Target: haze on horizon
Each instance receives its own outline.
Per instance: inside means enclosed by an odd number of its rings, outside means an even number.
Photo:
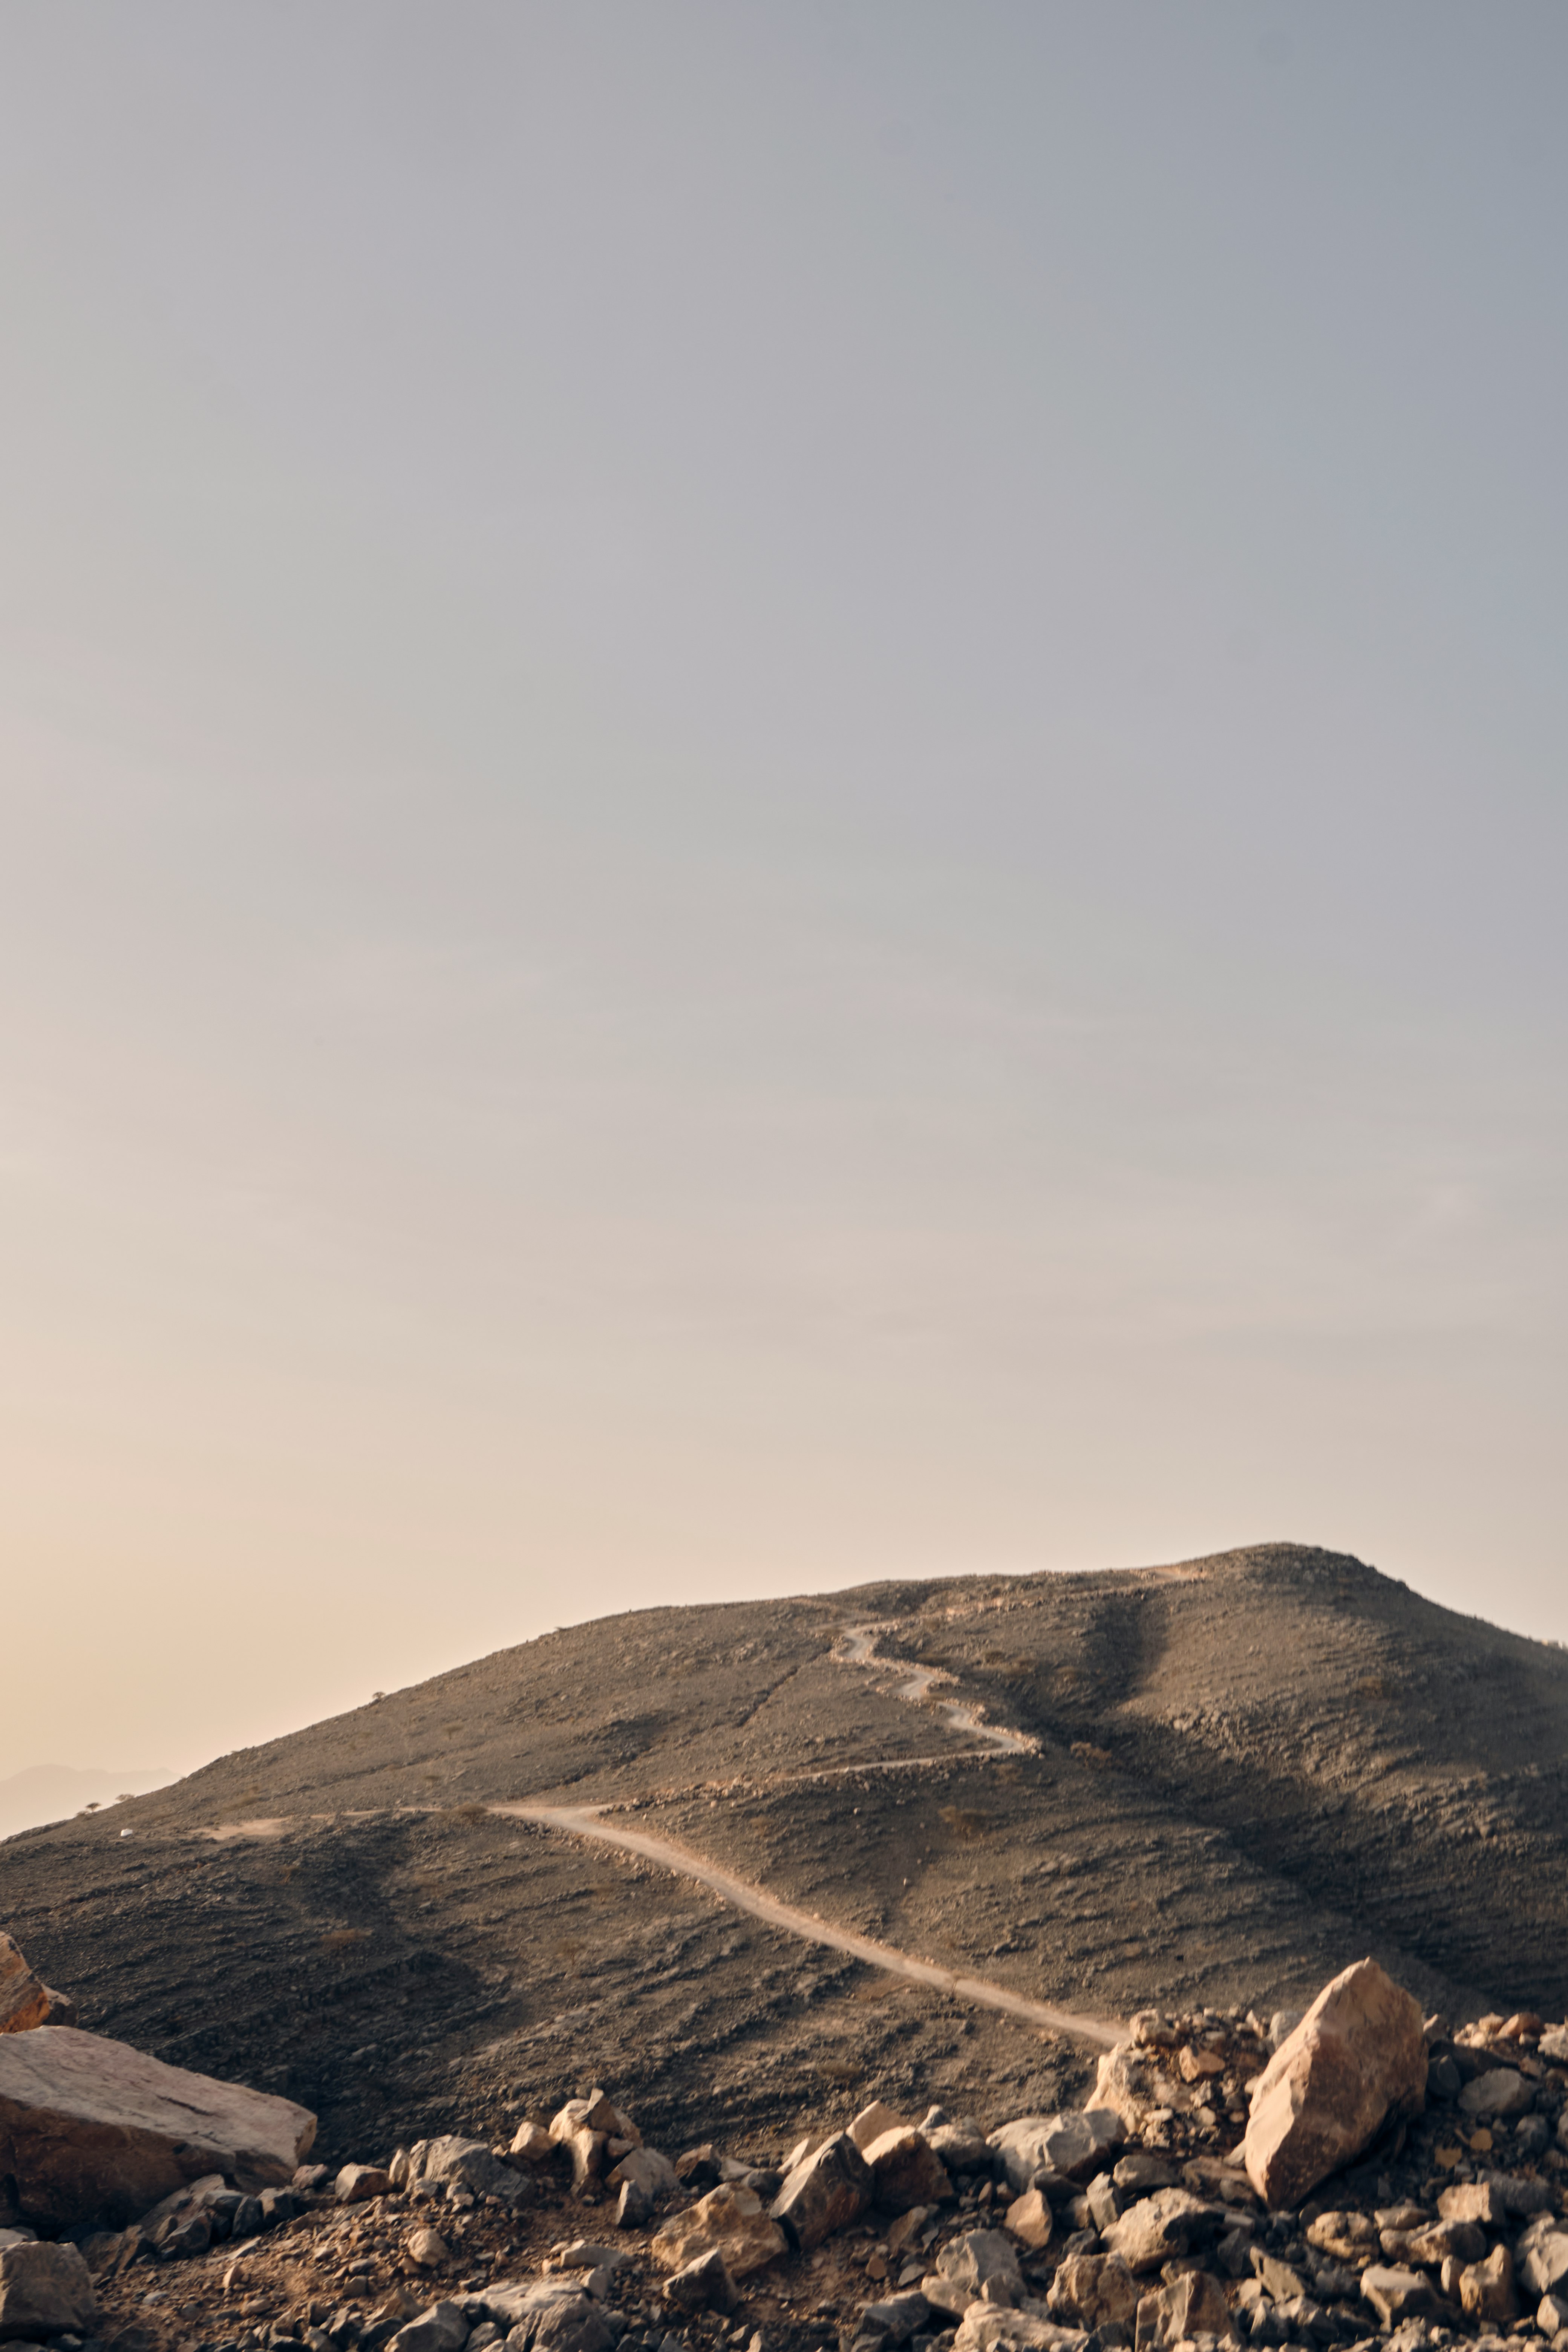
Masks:
[[[627,1608],[921,1574],[1160,1562],[1278,1537],[1347,1549],[1455,1608],[1564,1638],[1564,625],[1568,17],[1547,5],[931,6],[342,1],[331,10],[9,0],[0,13],[0,1537],[6,1670],[0,1775],[119,1753],[186,1769],[553,1625]]]

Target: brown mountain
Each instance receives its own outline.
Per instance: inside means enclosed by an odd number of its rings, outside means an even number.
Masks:
[[[494,2128],[600,2077],[656,2131],[778,2130],[839,2109],[851,2084],[990,2114],[1061,2100],[1087,2078],[1089,2046],[939,1984],[917,1984],[748,1912],[663,1863],[490,1808],[606,1806],[600,1827],[675,1843],[786,1906],[1032,2001],[1106,2017],[1145,2006],[1294,2005],[1364,1951],[1457,2019],[1489,2008],[1568,2009],[1568,1654],[1445,1611],[1350,1557],[1275,1544],[1163,1570],[872,1586],[831,1597],[649,1611],[554,1633],[198,1772],[149,1797],[0,1843],[0,1914],[42,1975],[78,1996],[84,2023],[201,2069],[282,2089],[321,2112],[323,2154],[362,2154],[450,2123]]]

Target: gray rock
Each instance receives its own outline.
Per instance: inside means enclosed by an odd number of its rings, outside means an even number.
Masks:
[[[427,2141],[418,2141],[408,2150],[402,2185],[413,2189],[421,2185],[466,2188],[477,2196],[492,2196],[514,2206],[529,2200],[532,2186],[526,2177],[499,2157],[483,2142],[448,2134]]]
[[[853,2342],[867,2347],[899,2347],[926,2326],[931,2315],[931,2306],[922,2293],[905,2293],[866,2305],[859,2315]]]
[[[1527,2227],[1518,2241],[1515,2258],[1517,2273],[1521,2284],[1536,2298],[1545,2297],[1568,2279],[1568,2224],[1559,2223],[1550,2212],[1543,2212]]]
[[[637,2229],[646,2227],[654,2220],[655,2207],[647,2193],[629,2179],[620,2189],[615,2213],[615,2224],[617,2229]]]
[[[1535,2087],[1515,2069],[1499,2067],[1479,2074],[1462,2087],[1458,2102],[1461,2111],[1471,2117],[1485,2120],[1510,2118],[1529,2113],[1534,2107]]]
[[[809,2252],[832,2233],[852,2222],[872,2202],[872,2176],[859,2149],[846,2131],[830,2139],[788,2175],[770,2210],[771,2218],[781,2226],[799,2251]]]
[[[74,2244],[34,2242],[14,2243],[0,2251],[0,2341],[70,2333],[89,2335],[98,2322],[99,2307],[91,2275],[79,2250]]]
[[[1273,2013],[1268,2029],[1268,2042],[1271,2052],[1277,2052],[1302,2022],[1302,2013],[1288,2009],[1282,2009]]]
[[[1159,2269],[1165,2262],[1187,2255],[1197,2244],[1212,2241],[1229,2220],[1223,2209],[1201,2200],[1184,2189],[1159,2189],[1131,2206],[1100,2235],[1107,2251],[1119,2255],[1135,2275]]]
[[[1039,2116],[1025,2116],[1005,2125],[991,2134],[989,2144],[999,2172],[1016,2194],[1033,2185],[1037,2173],[1045,2168],[1080,2183],[1107,2168],[1127,2137],[1121,2118],[1111,2109],[1097,2108]]]
[[[469,2332],[469,2319],[456,2302],[441,2301],[432,2305],[401,2327],[391,2339],[387,2352],[463,2352]]]
[[[935,2267],[922,2280],[922,2292],[932,2309],[960,2318],[973,2301],[983,2299],[1012,2307],[1024,2298],[1024,2283],[1016,2248],[1011,2239],[1001,2231],[974,2231],[952,2239],[941,2252]]]
[[[1436,2302],[1431,2282],[1421,2273],[1405,2268],[1373,2264],[1362,2274],[1361,2293],[1385,2327],[1393,2327],[1406,2318],[1436,2315]]]

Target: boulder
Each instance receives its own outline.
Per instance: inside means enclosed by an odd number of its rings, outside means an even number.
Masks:
[[[1107,2167],[1127,2137],[1121,2117],[1110,2108],[1098,2108],[1016,2119],[990,2134],[989,2145],[1006,2184],[1017,2194],[1033,2184],[1036,2173],[1044,2169],[1081,2183]]]
[[[945,2168],[921,2132],[911,2126],[894,2126],[867,2143],[859,2143],[871,2177],[873,2200],[880,2210],[896,2215],[920,2204],[938,2204],[952,2200],[954,2193]]]
[[[1437,2305],[1431,2283],[1423,2273],[1407,2268],[1375,2264],[1368,2267],[1362,2274],[1361,2292],[1384,2327],[1394,2327],[1405,2318],[1434,2316]]]
[[[77,2010],[73,2001],[43,1984],[29,1967],[19,1948],[8,1934],[0,1930],[0,2033],[28,2032],[43,2026],[75,2024]]]
[[[1002,2231],[975,2230],[953,2239],[941,2251],[936,2266],[921,2282],[921,2290],[933,2310],[960,2317],[978,2297],[1010,2308],[1024,2298],[1024,2283],[1014,2244]]]
[[[1426,2058],[1420,2005],[1368,1958],[1344,1970],[1321,1992],[1301,2021],[1279,2048],[1255,2086],[1242,2158],[1254,2188],[1272,2209],[1295,2205],[1329,2174],[1362,2153],[1390,2116],[1419,2112],[1424,2105]]]
[[[1133,2323],[1142,2293],[1126,2263],[1118,2255],[1085,2254],[1068,2256],[1061,2263],[1052,2281],[1047,2298],[1047,2308],[1053,2316],[1077,2319],[1088,2329],[1125,2328]]]
[[[872,2200],[872,2176],[860,2150],[847,2132],[831,2138],[787,2175],[770,2210],[773,2220],[783,2227],[795,2247],[807,2252],[834,2232],[858,2219]]]
[[[0,2251],[0,2341],[26,2340],[68,2332],[85,2336],[93,2332],[100,2313],[91,2276],[82,2254],[74,2244],[33,2242],[11,2245]]]
[[[1146,2352],[1146,2347],[1168,2347],[1203,2334],[1216,2337],[1236,2334],[1221,2281],[1205,2271],[1187,2272],[1141,2297],[1137,2306],[1135,2330],[1136,2352]]]
[[[1491,2069],[1466,2083],[1460,2092],[1458,2104],[1463,2114],[1479,2120],[1511,2119],[1532,2110],[1535,2099],[1534,2086],[1512,2067]]]
[[[526,2121],[518,2126],[510,2147],[510,2154],[531,2164],[542,2163],[552,2156],[555,2145],[546,2128],[531,2121]]]
[[[315,2136],[315,2117],[289,2100],[176,2068],[118,2042],[62,2026],[0,2037],[0,2177],[12,2176],[22,2217],[41,2227],[63,2230],[93,2221],[124,2225],[193,2179],[216,2171],[226,2175],[245,2190],[289,2180]]]
[[[1519,2314],[1519,2302],[1515,2288],[1513,2262],[1507,2247],[1499,2244],[1487,2258],[1460,2271],[1458,2284],[1460,2305],[1468,2317],[1494,2326],[1508,2326]]]
[[[1212,2241],[1226,2219],[1222,2209],[1199,2200],[1184,2189],[1159,2189],[1134,2204],[1100,2233],[1107,2252],[1119,2255],[1135,2276],[1159,2268],[1166,2262],[1186,2255],[1198,2242]]]
[[[1518,2274],[1525,2288],[1535,2297],[1543,2297],[1568,2281],[1568,2223],[1559,2222],[1549,2211],[1530,2223],[1518,2241],[1516,2251]]]
[[[649,2250],[660,2267],[672,2273],[713,2252],[720,2252],[732,2279],[746,2276],[787,2251],[787,2240],[778,2222],[768,2215],[755,2193],[741,2186],[722,2183],[683,2211],[670,2215],[654,2234]]]
[[[1035,2189],[1010,2201],[1004,2217],[1004,2225],[1008,2233],[1032,2251],[1043,2251],[1050,2242],[1054,2228],[1054,2216],[1049,2201],[1040,2189]]]
[[[672,2307],[688,2315],[712,2310],[728,2315],[735,2311],[741,2296],[721,2254],[716,2247],[677,2270],[665,2281],[664,2296]]]

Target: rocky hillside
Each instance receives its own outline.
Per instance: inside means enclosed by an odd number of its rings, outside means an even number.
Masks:
[[[83,2023],[182,2064],[267,2085],[318,2112],[327,2160],[456,2126],[492,2137],[560,2092],[564,2045],[574,2078],[609,2081],[651,2137],[733,2134],[772,2144],[826,2125],[863,2082],[905,2105],[995,2115],[1069,2105],[1094,2074],[1095,2041],[1044,2024],[1030,2003],[1096,2021],[1155,2005],[1175,2013],[1294,2006],[1363,1952],[1455,2021],[1521,2008],[1560,2017],[1568,2004],[1568,1654],[1442,1611],[1352,1558],[1276,1545],[1158,1570],[872,1587],[830,1598],[642,1612],[552,1634],[207,1769],[147,1798],[0,1843],[0,1912],[46,1979],[76,1994]],[[655,1853],[674,1847],[772,1901],[765,1917]],[[650,1842],[635,1853],[536,1818],[569,1806]],[[812,1935],[821,1931],[932,1964],[921,1982]]]

